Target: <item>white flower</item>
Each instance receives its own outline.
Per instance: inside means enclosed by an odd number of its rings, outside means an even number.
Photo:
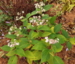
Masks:
[[[37,9],[39,4],[37,3],[33,5],[35,5],[35,9],[36,7]]]
[[[8,43],[8,46],[10,46],[10,43]]]
[[[45,12],[47,10],[43,9],[42,12]]]
[[[16,41],[16,39],[13,40]]]
[[[11,32],[8,32],[9,35],[11,35]]]
[[[7,40],[7,43],[11,41],[9,40]]]
[[[21,12],[24,13],[24,11]]]
[[[15,43],[15,45],[19,45],[19,43]]]
[[[32,20],[28,21],[31,23],[34,21]]]
[[[48,20],[45,21],[48,22]]]
[[[8,46],[11,47],[13,47],[13,45]]]
[[[19,34],[16,34],[16,36],[19,36]]]
[[[44,16],[44,14],[41,15]]]
[[[39,20],[41,17],[42,16],[38,16]]]
[[[33,16],[33,18],[36,18],[36,16]]]
[[[19,11],[18,13],[17,11],[17,15],[20,15]]]
[[[45,5],[44,2],[40,2],[40,6],[44,6]]]
[[[49,43],[52,44],[58,43],[58,41],[53,39],[49,39]]]
[[[46,41],[45,39],[45,42],[48,42],[49,41],[47,36],[46,38],[45,36]]]
[[[44,19],[41,21],[44,22],[46,20]]]
[[[42,23],[44,22],[40,22],[40,25],[44,24]]]
[[[20,16],[19,19],[23,19],[23,16]]]
[[[23,28],[19,27],[20,30]]]
[[[12,31],[14,29],[11,28],[8,30]]]
[[[36,20],[33,21],[36,22]]]

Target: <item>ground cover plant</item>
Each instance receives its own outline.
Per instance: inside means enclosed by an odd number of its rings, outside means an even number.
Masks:
[[[10,39],[8,44],[1,47],[0,48],[5,51],[7,51],[5,55],[9,58],[8,63],[9,64],[17,64],[18,58],[24,57],[26,58],[28,63],[31,64],[32,64],[33,61],[38,64],[42,64],[40,63],[45,64],[45,63],[48,64],[64,64],[64,63],[60,57],[56,56],[57,51],[58,52],[61,52],[63,48],[62,44],[66,43],[66,44],[69,50],[70,48],[71,50],[72,45],[75,45],[75,37],[73,37],[73,38],[69,36],[68,32],[62,28],[62,24],[55,23],[55,22],[57,15],[56,15],[52,17],[51,17],[47,14],[43,13],[49,10],[49,9],[53,6],[49,4],[47,5],[44,4],[46,3],[40,2],[35,4],[35,9],[37,10],[32,11],[34,12],[28,13],[24,18],[24,16],[20,19],[23,23],[24,24],[18,27],[15,25],[11,26],[7,35],[6,36],[7,38],[11,38]]]

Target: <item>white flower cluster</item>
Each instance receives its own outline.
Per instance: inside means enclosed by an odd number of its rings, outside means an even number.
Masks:
[[[47,37],[45,37],[45,42],[49,42],[49,44],[54,44],[59,42],[59,41],[58,37],[57,39],[50,39]]]
[[[16,25],[12,26],[11,26],[9,30],[9,31],[13,31],[13,30],[17,29]]]
[[[21,27],[17,28],[15,24],[14,26],[11,26],[8,33],[10,35],[11,35],[13,31],[15,35],[17,36],[21,35],[19,33],[21,29],[22,31],[22,28]]]
[[[19,43],[18,41],[17,43],[15,38],[14,41],[15,42],[12,42],[8,43],[8,44],[9,47],[13,47],[20,44]]]
[[[36,12],[38,13],[47,11],[44,9],[43,10],[43,6],[45,6],[45,3],[43,2],[38,3],[34,4],[36,9],[40,9],[41,10]]]
[[[22,13],[18,12],[17,11],[17,15],[15,19],[16,21],[20,20],[24,18],[23,13],[24,15],[24,11],[20,12]]]
[[[41,20],[41,16],[33,16],[32,19],[31,17],[29,22],[33,24],[36,24],[36,26],[41,25],[42,25],[46,22],[48,22],[48,20],[42,19]]]

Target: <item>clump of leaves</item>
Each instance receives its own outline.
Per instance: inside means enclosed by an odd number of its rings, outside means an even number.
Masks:
[[[65,11],[69,11],[70,12],[75,6],[75,0],[62,0],[62,1],[64,4],[62,11],[65,12]]]
[[[9,57],[8,64],[17,64],[18,58],[17,56],[22,57],[26,57],[29,64],[32,64],[33,61],[37,61],[36,62],[40,60],[39,64],[42,63],[57,64],[64,64],[64,63],[61,58],[55,55],[56,53],[61,51],[63,48],[62,44],[66,42],[68,48],[71,49],[73,43],[74,45],[75,43],[75,38],[71,38],[68,34],[63,28],[62,30],[62,26],[61,24],[57,24],[55,23],[56,17],[57,16],[50,17],[49,15],[42,13],[47,11],[53,6],[49,4],[47,5],[46,5],[42,2],[40,2],[40,3],[36,3],[35,6],[36,10],[32,12],[27,14],[26,17],[25,17],[21,20],[23,23],[23,25],[17,28],[15,25],[10,27],[8,34],[7,33],[6,37],[11,39],[9,43],[7,44],[9,45],[5,45],[1,47],[0,47],[1,49],[8,52],[8,53],[5,55]],[[59,33],[60,31],[61,33],[61,34]],[[42,5],[40,4],[41,3],[42,3]]]

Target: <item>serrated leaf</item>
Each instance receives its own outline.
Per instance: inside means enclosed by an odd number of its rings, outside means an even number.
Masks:
[[[13,56],[9,58],[8,63],[9,64],[17,64],[17,60],[18,60],[17,56]]]
[[[41,37],[45,37],[50,35],[52,33],[48,32],[43,32],[41,35]]]
[[[26,56],[24,50],[20,48],[16,48],[18,49],[15,49],[15,53],[21,57],[25,57]]]
[[[65,36],[61,35],[57,35],[58,40],[59,38],[59,43],[62,44],[66,42],[67,40]]]
[[[16,51],[12,50],[10,51],[5,55],[7,56],[11,56],[15,55],[15,52]]]
[[[48,49],[44,49],[42,52],[41,63],[43,62],[47,62],[45,61],[49,60],[50,56],[49,52],[51,51]]]
[[[62,34],[67,38],[71,38],[70,37],[67,31],[66,30],[62,30]]]
[[[54,63],[55,64],[64,64],[64,63],[60,57],[56,56],[55,55],[53,59]]]
[[[5,51],[10,51],[11,48],[9,46],[5,45],[1,47],[0,48]]]
[[[37,10],[33,11],[31,14],[32,16],[36,14],[37,14]]]
[[[67,46],[69,50],[73,47],[72,46],[71,42],[67,42]]]
[[[46,13],[43,17],[42,15],[42,19],[47,19],[47,20],[51,17],[47,14]]]
[[[50,38],[52,39],[56,38],[57,34],[53,33],[51,33],[49,37]]]
[[[26,18],[29,18],[31,15],[31,13],[28,13],[26,16]]]
[[[75,36],[74,38],[70,38],[70,40],[71,44],[75,45]]]
[[[37,50],[42,50],[46,48],[45,44],[41,42],[39,42],[35,44],[32,48],[32,49]]]
[[[53,5],[47,4],[49,5],[44,6],[44,8],[47,12]]]
[[[33,31],[30,31],[29,36],[29,38],[34,39],[32,38],[37,38],[38,37],[38,33]]]
[[[53,17],[49,20],[51,24],[55,24],[56,16]]]
[[[44,31],[49,30],[51,29],[46,25],[41,25],[43,26],[38,26],[38,30],[46,30]]]
[[[49,64],[54,64],[53,61],[54,63],[53,59],[53,56],[51,54],[50,57],[48,61]]]
[[[54,28],[54,32],[57,33],[61,30],[61,24],[57,24]]]
[[[25,51],[26,56],[28,59],[35,60],[40,60],[41,59],[41,52],[37,51]],[[39,53],[40,55],[38,55]]]
[[[58,43],[54,44],[53,43],[51,50],[52,48],[52,50],[54,53],[59,52],[63,49],[63,46]]]
[[[17,38],[16,37],[16,35],[12,34],[11,35],[7,34],[5,37],[13,39]]]

